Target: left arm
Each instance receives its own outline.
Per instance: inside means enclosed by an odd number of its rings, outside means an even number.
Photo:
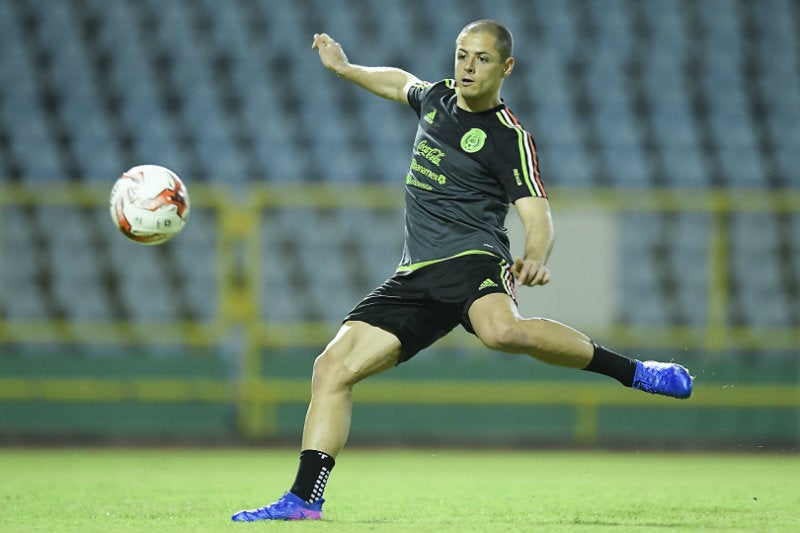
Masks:
[[[338,75],[360,86],[381,97],[401,103],[409,106],[408,94],[410,86],[421,82],[417,77],[399,68],[387,67],[369,67],[350,63],[340,44],[332,39],[328,34],[314,34],[312,49],[318,49],[320,59],[324,66]]]
[[[546,263],[554,243],[554,229],[548,199],[541,197],[522,197],[515,202],[515,206],[523,224],[525,232],[525,254],[524,259],[516,258],[511,270],[520,284],[528,286],[544,285],[550,281],[550,273]]]

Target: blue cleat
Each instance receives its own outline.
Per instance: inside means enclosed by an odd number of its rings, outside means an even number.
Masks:
[[[286,492],[283,496],[273,503],[261,508],[250,510],[243,510],[232,515],[232,521],[245,522],[251,522],[265,520],[319,520],[323,518],[322,511],[322,505],[325,499],[321,499],[312,504],[307,503],[292,492]]]
[[[679,364],[673,363],[665,363],[653,361],[636,361],[636,369],[632,386],[633,388],[653,394],[668,396],[681,399],[689,398],[692,393],[692,378],[686,368]]]

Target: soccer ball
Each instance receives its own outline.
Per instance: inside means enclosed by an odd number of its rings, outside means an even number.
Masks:
[[[185,225],[190,211],[190,202],[187,189],[177,175],[165,167],[154,165],[140,165],[132,168],[122,174],[116,182],[111,191],[109,205],[111,218],[116,227],[128,238],[140,244],[152,245],[164,243],[179,233]]]

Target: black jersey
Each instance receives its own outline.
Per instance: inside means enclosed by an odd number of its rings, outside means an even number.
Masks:
[[[405,186],[405,243],[399,271],[412,270],[440,261],[469,254],[492,254],[512,263],[505,221],[510,203],[527,196],[547,197],[540,179],[536,151],[532,137],[504,104],[483,112],[473,113],[456,107],[457,97],[454,80],[444,80],[434,84],[422,83],[410,88],[407,96],[410,105],[420,118]]]

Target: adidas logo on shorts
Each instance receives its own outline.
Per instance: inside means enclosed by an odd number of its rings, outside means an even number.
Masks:
[[[494,287],[499,286],[490,278],[486,278],[480,285],[478,289],[479,291],[490,287]]]

